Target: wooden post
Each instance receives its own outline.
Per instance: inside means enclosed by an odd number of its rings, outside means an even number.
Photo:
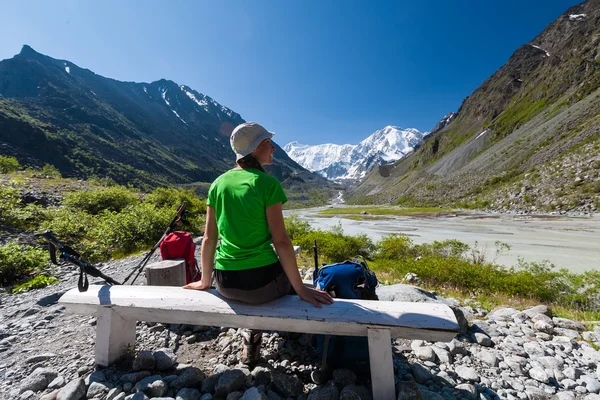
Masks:
[[[147,286],[182,286],[186,284],[185,259],[173,259],[171,260],[165,260],[151,264],[146,267]]]
[[[389,329],[384,329],[368,328],[368,340],[371,376],[373,395],[373,399],[384,400],[392,400],[396,399],[391,343],[391,338]]]
[[[136,332],[136,321],[125,319],[111,308],[111,307],[101,306],[97,308],[97,324],[96,331],[95,356],[96,364],[107,367],[120,359],[127,351],[129,347],[133,348],[135,346]]]

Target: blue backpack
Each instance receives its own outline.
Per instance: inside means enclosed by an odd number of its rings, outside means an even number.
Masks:
[[[378,284],[376,276],[369,268],[364,258],[358,256],[351,260],[347,260],[340,263],[325,265],[315,271],[313,282],[315,288],[326,291],[336,298],[372,300],[379,300],[375,290]],[[333,369],[342,367],[352,369],[356,374],[369,374],[369,364],[368,341],[367,337],[316,335],[318,356],[322,363],[322,368]]]

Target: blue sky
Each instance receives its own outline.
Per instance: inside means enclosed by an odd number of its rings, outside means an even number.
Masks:
[[[463,99],[504,63],[519,46],[530,41],[563,12],[581,1],[559,0],[448,1],[444,0],[414,1],[293,0],[249,1],[155,1],[60,1],[18,1],[0,0],[2,15],[0,27],[0,59],[9,58],[18,53],[23,44],[28,44],[41,53],[67,60],[104,76],[126,81],[151,81],[165,78],[190,86],[238,112],[247,120],[257,121],[277,133],[276,140],[281,146],[293,140],[308,144],[331,143],[357,143],[376,130],[389,124],[429,131],[444,114],[458,109]]]

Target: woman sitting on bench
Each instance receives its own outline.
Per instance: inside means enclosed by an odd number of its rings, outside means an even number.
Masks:
[[[275,147],[270,141],[273,134],[257,123],[249,122],[238,126],[233,130],[230,140],[231,146],[236,155],[237,167],[224,173],[215,180],[208,191],[206,225],[201,251],[202,271],[202,280],[183,286],[187,289],[205,290],[211,287],[214,263],[216,287],[219,293],[226,298],[252,304],[258,304],[270,301],[285,295],[294,293],[304,300],[318,307],[322,304],[331,304],[334,300],[325,292],[306,287],[303,283],[299,273],[292,243],[286,232],[281,205],[288,201],[280,182],[274,177],[266,173],[262,166],[272,164]],[[247,330],[244,334],[244,343],[241,361],[248,364],[258,362],[263,331]],[[217,241],[220,237],[220,245],[217,249]],[[278,254],[272,248],[272,242]]]

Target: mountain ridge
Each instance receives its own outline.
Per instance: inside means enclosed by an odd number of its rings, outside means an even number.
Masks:
[[[0,154],[15,156],[22,164],[41,165],[47,163],[55,165],[64,176],[85,178],[94,177],[108,177],[118,183],[150,188],[158,185],[183,184],[212,181],[216,176],[235,165],[235,158],[229,147],[229,136],[234,127],[245,121],[238,113],[186,85],[163,79],[152,82],[124,82],[98,75],[67,60],[59,60],[40,53],[25,44],[20,53],[12,58],[0,61]],[[306,170],[289,158],[277,144],[275,160],[268,170],[290,188],[302,187],[303,192],[328,184],[326,180]]]
[[[563,212],[576,209],[585,212],[594,212],[599,209],[600,175],[598,159],[600,115],[600,57],[597,49],[600,44],[600,1],[592,0],[570,8],[533,39],[519,47],[503,65],[464,100],[451,122],[427,137],[417,151],[392,165],[382,166],[377,169],[348,194],[347,200],[359,203],[387,203],[413,205],[457,205],[475,208],[490,208],[496,210]]]

